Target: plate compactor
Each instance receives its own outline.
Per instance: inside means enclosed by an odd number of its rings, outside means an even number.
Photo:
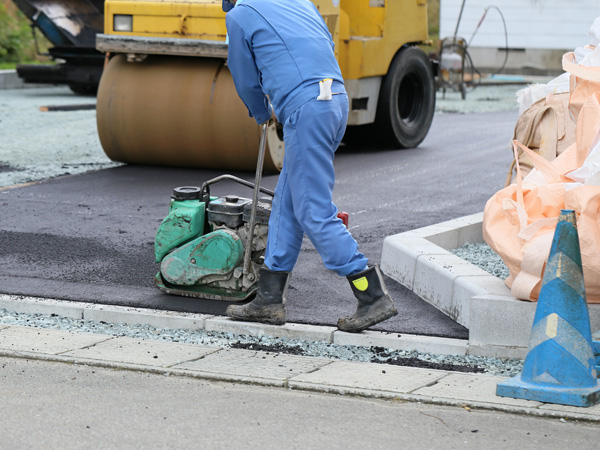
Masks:
[[[155,239],[155,261],[160,264],[160,270],[155,279],[156,286],[165,293],[191,297],[230,301],[240,301],[248,299],[255,293],[259,270],[264,260],[273,192],[260,186],[265,152],[267,127],[265,123],[261,134],[255,180],[255,184],[231,175],[223,175],[203,183],[202,187],[187,186],[174,189],[168,214],[159,226]],[[210,196],[210,186],[222,180],[232,180],[253,189],[252,199],[230,195],[218,198]],[[269,195],[259,199],[259,192]]]
[[[268,128],[266,123],[262,129],[254,184],[240,178],[226,174],[207,181],[201,187],[189,186],[175,188],[172,195],[168,214],[159,226],[155,239],[155,261],[160,264],[160,269],[155,278],[155,284],[162,291],[168,294],[225,301],[241,301],[249,299],[255,294],[259,270],[263,263],[267,243],[268,225],[274,192],[260,186],[263,168]],[[253,199],[229,195],[219,198],[210,196],[210,186],[223,180],[231,180],[253,189]],[[348,227],[348,213],[340,212],[336,215]],[[260,191],[269,196],[259,198]]]

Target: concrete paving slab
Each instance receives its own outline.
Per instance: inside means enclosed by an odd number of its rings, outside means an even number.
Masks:
[[[456,399],[475,402],[482,402],[515,406],[532,407],[540,406],[543,403],[524,400],[496,396],[496,385],[507,378],[484,375],[477,375],[471,374],[453,373],[429,386],[423,387],[413,392],[415,394]]]
[[[236,321],[229,318],[217,317],[206,319],[205,328],[206,331],[217,332],[232,333],[237,335],[264,336],[269,336],[293,339],[301,339],[316,342],[322,341],[329,342],[333,341],[332,333],[338,329],[336,327],[311,325],[294,323],[288,323],[282,326],[278,326],[251,322]]]
[[[352,390],[361,391],[367,390],[374,391],[384,391],[396,393],[409,393],[419,388],[427,386],[448,375],[447,372],[381,364],[374,364],[354,362],[336,361],[313,372],[293,377],[289,382],[289,386],[293,388],[313,388],[317,386],[325,387],[333,391],[351,392]]]
[[[99,334],[76,333],[58,330],[15,326],[10,326],[0,330],[0,349],[17,352],[30,352],[57,355],[72,350],[87,347],[114,338],[110,336]]]
[[[187,329],[204,329],[205,320],[214,316],[204,314],[182,313],[178,312],[154,310],[150,309],[132,308],[104,305],[93,305],[89,308],[84,309],[83,314],[83,319],[98,322],[102,321],[112,323],[137,324],[145,324],[160,328]]]
[[[380,347],[401,350],[426,352],[438,354],[451,355],[465,355],[467,351],[468,341],[456,339],[414,335],[385,332],[379,332],[367,330],[360,333],[349,333],[340,331],[336,331],[333,336],[333,343],[339,345],[350,345],[366,347]]]
[[[188,344],[138,339],[126,337],[117,337],[93,346],[67,352],[62,355],[89,359],[109,361],[128,364],[138,364],[159,367],[170,367],[186,361],[194,360],[215,352],[220,348]]]
[[[35,359],[155,373],[269,386],[381,398],[395,398],[404,401],[488,409],[528,415],[600,422],[600,406],[589,408],[574,408],[495,396],[495,385],[503,378],[379,364],[335,361],[318,358],[239,349],[224,349],[169,342],[123,338],[112,338],[108,336],[24,327],[0,326],[0,352],[3,356]],[[59,341],[60,347],[79,347],[78,349],[57,353],[57,345],[49,345],[50,338]],[[191,357],[196,359],[173,365],[172,362]],[[6,336],[23,345],[12,347]],[[98,339],[108,339],[101,342],[93,343]],[[41,339],[46,345],[37,345]]]
[[[175,366],[173,368],[217,374],[245,379],[273,380],[283,385],[285,381],[296,375],[311,372],[323,366],[329,365],[332,361],[322,358],[290,355],[268,352],[234,349],[223,349],[199,360],[186,362]]]

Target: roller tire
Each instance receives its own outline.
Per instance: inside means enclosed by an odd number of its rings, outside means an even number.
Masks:
[[[432,66],[430,60],[424,52],[417,47],[405,47],[398,52],[391,63],[388,73],[383,79],[379,97],[375,123],[376,135],[381,145],[392,148],[415,148],[424,140],[430,128],[433,118],[435,107],[435,95],[436,91]]]
[[[72,83],[68,86],[74,94],[85,96],[96,96],[98,88],[98,84]]]

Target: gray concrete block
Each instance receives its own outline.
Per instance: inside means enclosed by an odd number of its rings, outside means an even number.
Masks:
[[[334,391],[340,392],[346,389],[361,391],[383,391],[395,393],[409,393],[422,387],[427,386],[446,376],[447,372],[398,366],[352,362],[341,362],[336,361],[313,372],[293,377],[288,383],[291,388],[302,388],[329,387]]]
[[[468,342],[464,340],[413,335],[373,331],[367,330],[360,333],[349,333],[340,331],[336,331],[333,336],[333,343],[339,345],[349,345],[365,347],[380,347],[398,350],[415,351],[446,355],[466,355],[467,347]]]
[[[0,70],[0,90],[5,89],[18,89],[31,88],[44,87],[49,85],[34,83],[25,83],[18,75],[15,69],[9,69],[5,70]]]
[[[484,243],[482,228],[483,213],[479,213],[461,218],[464,225],[457,228],[457,248],[467,243]],[[462,222],[454,222],[459,226]]]
[[[15,70],[0,70],[0,89],[14,89],[23,87],[24,83],[22,81],[18,76]]]
[[[447,224],[441,224],[429,227],[429,234],[423,237],[430,242],[446,250],[457,248],[459,246],[458,239],[458,235],[455,229]]]
[[[39,298],[4,294],[0,294],[0,309],[4,309],[16,313],[39,314],[44,314],[48,315],[52,314],[75,319],[83,319],[84,303]]]
[[[496,385],[507,378],[484,375],[479,375],[458,373],[454,373],[440,380],[435,384],[421,388],[412,393],[417,394],[459,400],[516,406],[531,407],[538,407],[543,403],[526,400],[508,398],[496,396]]]
[[[288,323],[282,326],[278,326],[265,324],[230,320],[230,318],[216,317],[205,320],[205,331],[232,333],[236,335],[263,336],[269,336],[293,339],[301,339],[314,342],[322,341],[327,342],[332,342],[333,338],[333,332],[338,329],[333,327]]]
[[[481,222],[483,213],[477,213],[472,215],[462,217],[403,233],[404,236],[419,237],[424,238],[446,250],[450,250],[461,246],[466,242],[482,242],[482,234],[478,229]],[[481,241],[476,239],[481,235]]]
[[[258,351],[235,349],[222,349],[216,353],[212,353],[199,360],[182,363],[172,367],[210,374],[220,374],[222,379],[227,377],[245,380],[258,379],[267,379],[276,381],[282,384],[291,377],[313,371],[330,363],[327,359]]]
[[[478,269],[464,260],[452,254],[445,255],[423,255],[418,257],[417,262],[413,286],[413,291],[426,301],[455,320],[461,316],[461,312],[457,306],[453,304],[453,285],[456,278],[460,276],[478,274]]]
[[[448,254],[447,251],[423,238],[407,236],[403,234],[398,234],[384,239],[381,261],[381,268],[383,273],[390,277],[409,289],[413,289],[414,276],[416,268],[416,263],[418,256],[426,254]]]
[[[470,304],[469,339],[472,344],[481,344],[512,347],[527,347],[536,307],[536,303],[517,300],[510,296],[490,295],[473,296]]]
[[[510,296],[510,291],[502,280],[478,268],[473,267],[473,275],[459,276],[454,280],[451,305],[455,315],[455,320],[469,329],[470,323],[470,308],[471,298],[475,296],[491,294],[504,295]]]
[[[77,333],[58,330],[26,327],[11,326],[0,330],[0,349],[9,351],[20,352],[28,352],[57,355],[69,351],[90,346],[113,338],[111,336],[88,333]]]
[[[213,347],[161,341],[147,340],[125,337],[117,337],[92,346],[67,352],[63,355],[79,358],[108,361],[119,363],[144,365],[156,367],[170,367],[188,361],[197,359],[218,351],[219,347]]]
[[[137,324],[147,324],[159,328],[186,329],[203,329],[207,318],[214,317],[209,315],[182,313],[147,309],[112,306],[103,306],[95,305],[84,310],[83,315],[83,319],[98,322],[102,321],[110,323]]]
[[[528,347],[509,346],[503,345],[483,344],[475,342],[469,342],[468,346],[467,353],[474,356],[492,357],[504,359],[508,358],[511,359],[523,359],[527,356]]]

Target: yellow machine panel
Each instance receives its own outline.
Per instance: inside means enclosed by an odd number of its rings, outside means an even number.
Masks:
[[[221,3],[213,0],[175,1],[146,0],[142,2],[115,0],[105,1],[105,34],[132,36],[184,38],[225,41],[226,32],[225,21],[225,15],[221,8]],[[132,15],[132,31],[115,31],[113,26],[114,22],[114,15]]]
[[[399,48],[408,43],[414,44],[424,42],[428,39],[426,3],[415,0],[341,0],[338,7],[330,0],[315,0],[313,2],[323,17],[332,35],[336,48],[336,54],[345,79],[355,79],[386,74],[390,63]],[[221,8],[221,0],[205,0],[183,1],[179,0],[160,1],[106,0],[105,5],[105,34],[165,38],[186,38],[206,40],[225,41],[226,32],[225,15]],[[132,31],[114,31],[114,15],[132,15]]]

